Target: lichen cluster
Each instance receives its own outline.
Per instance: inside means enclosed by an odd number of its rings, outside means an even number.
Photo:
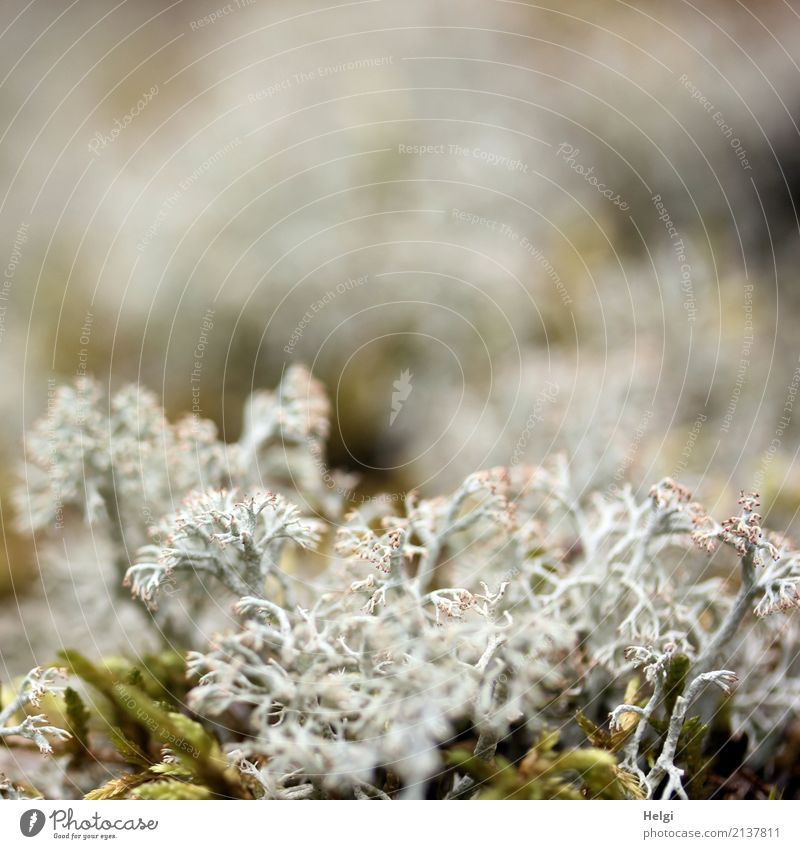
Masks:
[[[515,465],[473,473],[448,497],[363,498],[353,510],[353,480],[329,470],[324,459],[330,409],[322,386],[302,367],[291,367],[275,392],[258,393],[248,401],[243,434],[236,444],[219,442],[213,424],[192,417],[170,423],[151,394],[130,387],[107,401],[88,379],[64,389],[28,439],[20,511],[38,531],[76,510],[109,537],[115,552],[110,571],[123,603],[139,606],[143,630],[158,635],[164,650],[136,657],[89,660],[72,650],[60,658],[75,687],[48,697],[53,724],[22,712],[55,682],[53,671],[29,675],[0,717],[3,742],[32,740],[44,751],[55,747],[55,793],[85,792],[92,798],[622,798],[710,796],[726,783],[720,755],[732,739],[745,742],[734,771],[757,768],[774,755],[800,700],[797,618],[787,614],[797,605],[800,557],[791,542],[763,531],[756,495],[741,495],[741,514],[717,524],[680,484],[666,478],[639,500],[628,486],[587,498],[571,490],[569,461],[559,456],[544,470]],[[196,633],[217,623],[220,632],[196,642]],[[1,795],[26,792],[6,780]]]

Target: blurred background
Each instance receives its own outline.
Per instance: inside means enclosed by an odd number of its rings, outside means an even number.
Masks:
[[[305,362],[330,391],[334,409],[329,465],[360,473],[359,492],[445,491],[477,467],[540,462],[565,451],[579,491],[610,491],[628,481],[641,493],[666,473],[688,484],[714,512],[727,516],[740,489],[760,489],[771,528],[793,530],[800,491],[797,463],[800,371],[797,198],[800,193],[800,4],[783,0],[689,2],[368,0],[330,4],[300,0],[127,0],[3,0],[0,25],[0,406],[4,424],[0,485],[4,546],[0,555],[0,676],[52,658],[53,634],[78,644],[116,613],[95,590],[105,542],[79,547],[84,532],[69,525],[39,543],[18,531],[9,493],[18,473],[23,433],[46,409],[50,387],[87,372],[112,388],[135,381],[157,392],[171,416],[190,411],[212,418],[229,441],[240,433],[242,404],[253,388],[272,387],[290,362]]]

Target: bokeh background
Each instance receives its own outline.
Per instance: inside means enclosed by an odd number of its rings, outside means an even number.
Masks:
[[[369,0],[328,4],[303,0],[122,0],[1,0],[0,29],[0,410],[5,431],[0,447],[0,678],[50,660],[61,642],[114,650],[116,612],[97,588],[106,579],[104,542],[72,522],[33,541],[9,497],[19,474],[23,433],[46,409],[51,386],[90,373],[112,388],[134,381],[155,390],[172,416],[188,410],[212,418],[228,440],[239,434],[243,401],[254,388],[273,386],[289,362],[305,362],[330,390],[335,412],[328,463],[360,474],[356,498],[380,491],[440,493],[480,466],[543,462],[564,451],[579,489],[608,491],[629,481],[639,493],[667,473],[690,485],[716,513],[727,516],[740,489],[760,489],[771,528],[797,528],[800,365],[797,202],[800,191],[800,4],[783,0],[685,2]],[[405,386],[401,410],[391,416],[396,380]]]

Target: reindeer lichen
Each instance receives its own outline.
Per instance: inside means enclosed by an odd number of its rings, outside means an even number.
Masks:
[[[53,521],[53,490],[105,530],[116,554],[110,572],[149,616],[144,620],[187,654],[188,693],[165,706],[177,684],[170,671],[103,672],[74,653],[66,655],[73,672],[111,704],[114,746],[128,766],[91,798],[203,798],[228,794],[263,799],[332,798],[671,798],[701,786],[712,755],[704,760],[701,729],[716,709],[709,683],[724,691],[736,727],[757,747],[770,745],[767,732],[797,708],[800,680],[792,654],[776,645],[775,616],[797,606],[800,555],[787,539],[773,538],[762,529],[756,496],[741,496],[741,514],[718,525],[679,483],[665,478],[640,500],[629,486],[585,499],[572,492],[568,460],[557,456],[547,468],[496,468],[471,474],[450,496],[363,499],[353,510],[351,479],[328,471],[324,454],[330,406],[321,385],[302,367],[292,367],[275,392],[259,392],[247,402],[243,434],[236,443],[222,444],[211,424],[188,418],[171,424],[150,394],[127,388],[107,402],[91,381],[61,391],[46,428],[38,425],[29,439],[22,506],[32,525],[41,528]],[[65,734],[33,717],[0,733],[28,736],[41,746]],[[205,645],[188,636],[199,621],[220,629]],[[797,640],[797,620],[784,619],[784,640]],[[158,699],[144,690],[145,678],[164,691]],[[81,714],[81,738],[91,741],[90,722]],[[732,574],[726,551],[738,562],[738,580]],[[3,710],[3,726],[22,704]],[[202,753],[194,761],[180,741]]]

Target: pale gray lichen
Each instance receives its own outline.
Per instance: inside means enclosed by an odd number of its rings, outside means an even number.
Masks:
[[[22,681],[15,696],[9,704],[0,711],[0,740],[15,737],[25,738],[35,743],[42,754],[51,754],[53,750],[50,740],[61,741],[69,739],[71,735],[65,730],[48,724],[47,716],[43,714],[24,714],[29,707],[39,707],[44,695],[60,693],[63,689],[59,679],[64,677],[63,670],[52,668],[44,669],[37,667],[29,672]]]
[[[287,542],[292,541],[303,547],[310,547],[318,540],[319,522],[302,517],[299,510],[280,495],[267,492],[245,497],[231,490],[210,490],[188,497],[181,509],[163,520],[152,534],[160,542],[139,548],[134,565],[127,571],[124,584],[131,587],[132,594],[154,607],[159,588],[175,579],[177,573],[188,572],[197,578],[210,577],[223,585],[235,596],[244,596],[262,591],[268,578],[275,577],[286,592],[290,592],[289,583],[279,567],[282,551]]]
[[[0,800],[5,800],[14,801],[25,800],[38,797],[32,795],[24,788],[14,784],[0,771]]]
[[[188,598],[192,615],[228,599],[239,623],[189,655],[188,668],[195,681],[188,700],[195,714],[222,722],[227,714],[246,718],[247,735],[231,745],[231,757],[265,799],[336,794],[380,799],[375,776],[388,771],[398,778],[406,796],[421,796],[442,768],[441,751],[467,729],[477,740],[474,753],[486,760],[515,728],[536,732],[580,708],[619,726],[626,714],[640,718],[625,746],[623,766],[639,777],[648,794],[684,795],[675,753],[686,716],[708,682],[729,690],[739,674],[733,717],[758,742],[797,705],[800,677],[789,642],[778,643],[771,613],[797,606],[800,555],[789,542],[764,535],[754,496],[742,496],[742,514],[718,525],[676,482],[665,478],[640,500],[629,486],[585,499],[572,491],[567,460],[557,457],[548,469],[499,468],[473,473],[448,497],[367,500],[347,513],[348,480],[328,471],[323,455],[330,407],[321,386],[304,368],[292,367],[275,392],[259,392],[247,403],[244,431],[236,444],[220,443],[212,425],[191,419],[171,425],[150,395],[129,389],[112,399],[109,413],[96,389],[86,383],[60,394],[46,429],[39,427],[29,441],[28,510],[36,525],[48,522],[49,465],[56,464],[61,494],[95,520],[105,516],[131,593],[152,609],[161,593],[167,609]],[[662,706],[672,657],[685,656],[690,671],[684,691],[676,696],[659,755],[646,773],[642,753],[649,722]],[[738,589],[721,569],[706,573],[707,555],[721,544],[739,561]],[[626,703],[624,693],[636,666],[645,668],[645,693],[641,704]],[[141,522],[142,498],[158,521]]]

